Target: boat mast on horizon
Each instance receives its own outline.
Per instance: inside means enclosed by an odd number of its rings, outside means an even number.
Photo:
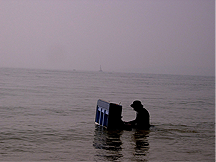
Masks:
[[[100,64],[100,68],[99,72],[103,72]]]

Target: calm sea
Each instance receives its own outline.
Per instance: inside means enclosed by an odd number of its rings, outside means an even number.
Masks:
[[[42,70],[2,68],[0,68],[0,161],[215,161],[215,78],[203,76],[163,75],[124,73],[92,72],[68,71]],[[135,112],[128,106],[136,99],[140,99],[150,113],[152,128],[148,131],[139,131],[135,130],[129,131],[109,131],[94,124],[96,106],[98,98],[108,101],[121,104],[123,108],[122,116],[125,121],[133,120],[135,117]]]

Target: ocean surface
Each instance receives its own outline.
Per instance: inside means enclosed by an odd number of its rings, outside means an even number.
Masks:
[[[70,71],[44,70],[0,68],[0,161],[206,161],[215,161],[215,78],[207,76],[160,75],[153,74],[121,73]],[[95,125],[95,119],[96,105],[98,99],[120,104],[123,106],[122,115],[124,121],[129,121],[135,119],[135,112],[130,108],[130,104],[137,99],[141,100],[145,107],[149,111],[151,125],[153,125],[149,131],[141,131],[137,130],[127,131],[107,131],[105,128]]]

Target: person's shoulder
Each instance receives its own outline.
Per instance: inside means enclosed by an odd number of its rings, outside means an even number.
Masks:
[[[143,108],[142,111],[144,113],[149,113],[147,109]]]

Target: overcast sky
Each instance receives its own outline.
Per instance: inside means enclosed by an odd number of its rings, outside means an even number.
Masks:
[[[175,74],[200,75],[214,75],[215,65],[215,0],[0,0],[0,67],[15,67],[70,70],[83,70],[98,71],[101,64],[103,71],[152,73]]]

